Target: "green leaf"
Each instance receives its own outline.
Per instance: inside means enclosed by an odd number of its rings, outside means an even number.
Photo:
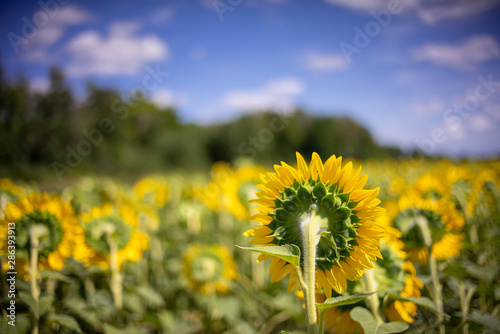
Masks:
[[[40,270],[39,271],[39,277],[42,279],[47,278],[51,278],[60,281],[67,282],[71,282],[70,278],[60,272],[56,271]]]
[[[405,322],[397,321],[393,322],[380,324],[378,325],[375,333],[378,334],[395,333],[399,333],[404,331],[408,329],[409,325]]]
[[[348,305],[356,303],[365,299],[369,296],[373,294],[375,292],[370,292],[372,293],[354,294],[356,295],[344,296],[334,297],[326,299],[324,303],[317,303],[316,306],[319,312],[323,312],[330,308],[344,305]]]
[[[393,293],[389,293],[388,298],[406,302],[412,302],[416,304],[421,307],[431,310],[431,311],[445,315],[446,314],[441,311],[440,311],[434,303],[433,301],[426,297],[403,297],[397,294]]]
[[[38,303],[28,292],[21,291],[18,295],[21,300],[28,305],[32,311],[35,317],[38,319],[46,313],[49,309],[53,302],[53,296],[44,296],[40,297]]]
[[[366,309],[367,308],[359,307],[360,306],[353,308],[350,312],[350,316],[353,320],[358,322],[361,326],[363,329],[365,334],[374,334],[376,331],[378,323],[377,322],[371,312]]]
[[[290,263],[295,266],[299,266],[300,256],[300,250],[297,246],[290,244],[279,246],[274,246],[252,247],[248,247],[236,246],[242,249],[269,255],[274,256]]]
[[[47,317],[47,321],[54,323],[56,323],[63,327],[64,327],[72,331],[74,331],[78,333],[82,333],[81,329],[77,321],[72,317],[67,315],[59,314],[54,314]]]
[[[356,307],[350,311],[350,315],[352,319],[360,323],[363,329],[365,334],[384,334],[397,333],[405,331],[409,326],[406,322],[394,322],[378,324],[370,311],[365,308],[361,307]]]
[[[498,274],[500,270],[500,266],[497,264],[490,264],[487,266],[480,266],[471,262],[467,262],[463,264],[463,265],[467,271],[471,276],[480,280],[483,280],[489,283],[491,283],[494,279],[498,277]]]
[[[471,314],[469,315],[464,315],[460,313],[456,313],[457,316],[464,318],[468,320],[479,324],[487,327],[497,333],[500,333],[500,318],[495,317],[487,313],[483,313],[477,310],[473,310]]]
[[[123,295],[123,302],[124,308],[125,308],[137,314],[142,314],[145,312],[145,308],[141,299],[139,295],[134,293],[130,293],[124,292]]]
[[[141,286],[136,289],[139,296],[145,300],[148,306],[152,308],[160,308],[164,306],[165,304],[163,297],[163,296],[153,289],[147,286]]]
[[[42,296],[41,298],[40,296],[38,303],[38,307],[39,317],[41,317],[45,314],[47,313],[53,302],[53,297],[51,296]]]
[[[62,301],[64,306],[69,309],[70,313],[76,316],[77,318],[82,320],[93,327],[96,331],[100,331],[101,327],[101,323],[97,314],[94,310],[90,308],[84,300],[80,298],[69,298]]]

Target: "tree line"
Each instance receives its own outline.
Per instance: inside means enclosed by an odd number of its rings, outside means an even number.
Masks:
[[[57,177],[86,172],[110,174],[123,173],[142,173],[169,170],[206,170],[216,161],[236,161],[240,156],[261,164],[271,164],[281,160],[292,161],[296,150],[308,155],[315,151],[322,156],[339,155],[358,158],[398,156],[401,152],[397,149],[379,146],[367,129],[349,117],[313,116],[299,108],[288,114],[270,111],[247,114],[229,122],[204,126],[182,122],[174,107],[161,108],[139,93],[125,100],[117,89],[99,87],[92,83],[87,83],[85,99],[76,99],[61,70],[52,67],[49,72],[49,88],[43,93],[31,90],[27,79],[22,74],[11,79],[0,66],[0,172],[9,176],[27,178],[38,178],[52,171]]]

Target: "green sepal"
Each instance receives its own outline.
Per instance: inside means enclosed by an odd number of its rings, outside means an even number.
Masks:
[[[334,253],[334,257],[335,259],[339,258],[338,249],[337,251],[337,246],[334,241],[331,233],[327,231],[321,232],[319,241],[317,247],[317,254],[316,259],[319,261],[331,261],[332,257],[332,253]]]
[[[312,191],[313,195],[317,198],[323,198],[327,194],[327,190],[324,184],[320,182],[314,186],[314,187]]]

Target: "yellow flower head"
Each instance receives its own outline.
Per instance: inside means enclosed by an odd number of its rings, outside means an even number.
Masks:
[[[4,193],[15,196],[21,196],[23,193],[22,189],[16,185],[10,179],[6,178],[1,178],[0,181],[0,193]]]
[[[110,268],[110,257],[111,243],[116,246],[118,266],[122,266],[125,260],[134,262],[142,259],[143,253],[149,246],[149,237],[144,233],[137,229],[139,221],[134,210],[129,207],[125,206],[116,209],[111,204],[107,204],[97,207],[92,207],[89,213],[83,213],[80,218],[83,223],[84,234],[82,234],[82,240],[76,246],[74,258],[86,265],[95,265],[104,269]]]
[[[345,310],[339,307],[334,307],[325,311],[324,317],[325,325],[325,329],[334,329],[334,333],[339,334],[360,334],[364,333],[363,329],[360,324],[352,319],[350,315],[350,310],[347,309]]]
[[[412,262],[407,260],[408,254],[401,249],[404,244],[397,242],[398,240],[395,234],[390,232],[391,236],[382,239],[382,247],[381,252],[384,258],[377,262],[379,268],[375,270],[375,278],[377,282],[377,286],[379,290],[391,290],[398,293],[403,297],[421,297],[420,291],[423,287],[422,283],[416,276],[416,270]],[[392,301],[385,310],[390,321],[404,321],[411,324],[417,312],[417,305],[410,302]],[[391,227],[391,231],[398,231]]]
[[[196,196],[203,201],[211,210],[226,213],[231,213],[236,219],[246,220],[250,216],[248,202],[251,190],[259,181],[259,175],[265,172],[264,168],[260,166],[243,165],[236,168],[232,167],[229,163],[223,162],[218,162],[213,165],[211,172],[211,180],[203,190]]]
[[[311,162],[308,166],[301,155],[297,152],[297,168],[292,167],[283,162],[279,165],[274,165],[275,173],[270,172],[262,176],[263,184],[256,186],[262,191],[257,193],[258,199],[253,202],[259,205],[257,214],[251,217],[262,225],[246,232],[244,236],[255,237],[249,242],[259,245],[279,245],[292,244],[303,250],[301,223],[304,216],[314,214],[320,217],[322,222],[316,234],[317,245],[316,250],[316,283],[319,290],[323,289],[327,297],[331,297],[332,288],[339,293],[347,289],[346,279],[353,280],[362,276],[366,269],[374,268],[372,262],[381,257],[378,239],[385,235],[385,229],[374,220],[384,214],[384,209],[377,206],[380,202],[376,197],[380,189],[363,190],[368,175],[360,176],[361,167],[353,171],[353,164],[349,163],[342,167],[342,158],[331,157],[323,164],[318,154],[313,153]],[[271,281],[278,281],[291,273],[287,292],[292,292],[297,286],[297,276],[292,265],[274,256],[270,266]],[[272,256],[260,254],[259,261]]]
[[[401,239],[405,245],[405,249],[409,254],[412,261],[426,264],[430,250],[436,259],[441,260],[452,258],[458,255],[462,247],[463,234],[458,233],[462,228],[465,222],[463,215],[458,212],[454,203],[447,197],[438,197],[437,193],[423,192],[421,190],[409,189],[399,200],[399,212],[392,211],[392,218],[396,226],[402,233]],[[422,220],[428,227],[430,240],[426,240],[426,235],[422,231]],[[430,249],[427,247],[431,245]]]
[[[137,197],[141,200],[148,203],[160,208],[164,206],[169,201],[170,197],[170,190],[168,182],[165,178],[161,177],[146,177],[136,182],[133,189]]]
[[[2,253],[5,253],[7,248],[7,242],[4,237],[8,235],[7,227],[9,223],[15,223],[16,245],[16,250],[19,261],[16,261],[17,272],[22,271],[25,266],[24,261],[20,259],[22,253],[29,254],[32,240],[30,232],[33,228],[37,228],[39,232],[38,265],[38,269],[61,270],[64,266],[65,262],[65,258],[71,257],[77,236],[81,234],[81,229],[74,215],[74,211],[69,203],[63,202],[59,196],[46,193],[31,193],[22,197],[18,201],[8,203],[4,211],[4,216],[1,220],[1,228],[0,249]],[[27,277],[21,272],[22,277]]]
[[[418,308],[416,304],[409,302],[393,301],[385,311],[389,321],[403,321],[409,323],[413,323],[414,319],[411,317],[416,316]],[[416,278],[416,271],[411,261],[404,261],[402,268],[405,272],[405,286],[400,295],[403,297],[420,297],[421,295],[420,289],[423,289],[423,284],[417,276]]]
[[[228,249],[220,245],[190,245],[183,257],[183,272],[188,281],[189,286],[194,290],[204,295],[221,294],[228,293],[231,289],[231,282],[235,280],[238,276],[238,272],[236,264]]]

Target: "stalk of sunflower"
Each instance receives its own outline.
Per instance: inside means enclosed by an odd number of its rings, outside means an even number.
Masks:
[[[38,269],[55,270],[62,270],[65,264],[65,259],[71,256],[79,235],[81,235],[82,231],[76,220],[73,209],[68,202],[63,202],[59,196],[46,193],[30,193],[13,202],[9,202],[3,212],[3,216],[0,220],[0,236],[0,246],[1,254],[6,253],[8,244],[4,236],[8,235],[7,226],[15,222],[16,244],[16,257],[15,270],[26,281],[29,277],[33,299],[37,302],[40,294],[38,276]],[[38,320],[36,315],[33,319],[32,332],[38,334]],[[2,268],[8,270],[13,271],[12,268]]]
[[[300,250],[300,266],[295,266],[279,257],[264,253],[259,256],[259,260],[273,257],[270,267],[271,281],[278,281],[290,274],[287,292],[293,291],[299,284],[305,295],[308,329],[308,333],[317,333],[318,328],[315,297],[316,287],[323,290],[327,297],[331,297],[332,289],[339,293],[347,290],[346,279],[353,280],[362,276],[366,270],[374,268],[373,261],[382,257],[379,251],[380,245],[377,239],[385,236],[385,230],[375,219],[384,214],[384,209],[379,207],[380,200],[376,199],[379,189],[363,190],[368,175],[360,176],[361,167],[354,171],[351,162],[342,167],[342,157],[331,156],[324,164],[317,153],[313,153],[311,162],[308,166],[302,156],[297,152],[297,168],[293,168],[284,162],[274,166],[276,173],[270,172],[261,176],[263,183],[257,186],[261,191],[257,193],[258,199],[251,201],[257,204],[259,213],[251,217],[262,225],[247,231],[243,235],[255,238],[249,242],[257,245],[272,246],[281,246],[290,245]]]
[[[121,309],[123,305],[122,298],[122,276],[121,271],[125,261],[137,261],[141,259],[145,250],[149,247],[149,237],[144,233],[138,230],[139,219],[134,209],[127,206],[123,206],[116,208],[109,204],[98,207],[92,207],[88,213],[82,213],[80,218],[83,223],[83,227],[84,233],[81,237],[81,242],[77,243],[74,258],[87,266],[91,265],[95,265],[103,269],[110,269],[112,274],[111,283],[111,289],[117,309]]]
[[[427,173],[420,176],[415,183],[409,186],[403,195],[398,199],[397,206],[391,206],[388,212],[389,219],[397,229],[402,232],[401,240],[405,244],[404,251],[408,252],[410,260],[423,266],[428,265],[428,269],[432,279],[432,284],[430,290],[431,295],[439,310],[443,312],[442,286],[439,280],[437,261],[450,259],[456,257],[460,252],[464,236],[461,232],[465,222],[464,216],[457,211],[455,202],[452,197],[452,184],[456,182],[456,178],[440,178],[436,173]],[[445,329],[442,323],[439,332],[444,333]],[[443,320],[442,315],[438,314],[439,320]]]

